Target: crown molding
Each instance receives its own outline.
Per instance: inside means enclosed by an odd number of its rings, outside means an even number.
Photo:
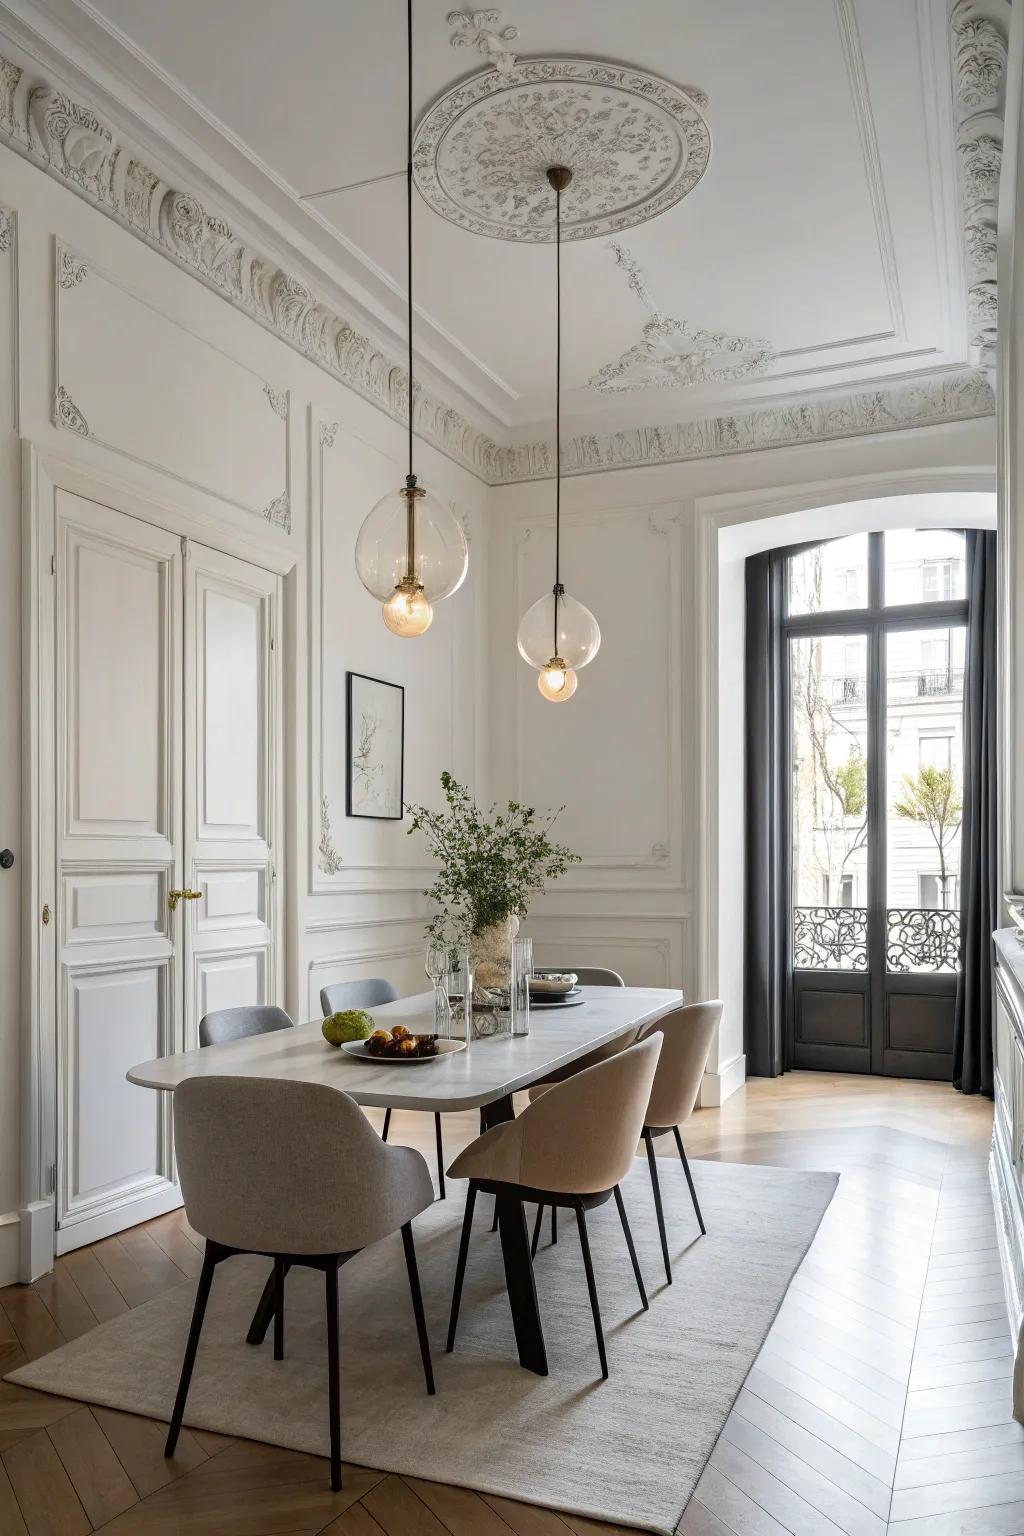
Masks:
[[[321,369],[403,425],[408,421],[408,376],[398,360],[348,318],[317,298],[311,287],[262,252],[187,189],[173,185],[145,162],[112,125],[36,68],[0,55],[0,140],[239,309]],[[917,427],[992,415],[994,395],[984,375],[970,368],[921,375],[839,395],[828,392],[714,417],[571,437],[563,446],[562,471],[568,475],[677,462]],[[503,446],[439,396],[416,387],[413,422],[419,436],[486,483],[500,485],[552,477],[555,462],[551,439]]]

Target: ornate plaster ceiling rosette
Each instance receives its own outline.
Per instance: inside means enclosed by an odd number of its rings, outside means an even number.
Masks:
[[[485,70],[449,90],[423,115],[414,140],[414,177],[425,202],[446,219],[471,232],[509,241],[548,242],[554,238],[554,194],[545,173],[552,164],[566,164],[575,175],[562,200],[562,240],[588,239],[629,229],[667,210],[692,191],[709,164],[712,137],[703,114],[706,96],[630,67],[577,58],[519,59],[511,71]]]

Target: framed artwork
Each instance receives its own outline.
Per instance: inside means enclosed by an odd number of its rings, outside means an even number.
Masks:
[[[403,816],[404,770],[404,687],[353,672],[347,672],[347,732],[346,812],[349,817],[401,820]]]

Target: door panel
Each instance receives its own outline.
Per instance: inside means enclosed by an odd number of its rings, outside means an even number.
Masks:
[[[189,1044],[195,1043],[199,1019],[212,1009],[275,1000],[277,980],[275,946],[279,928],[274,863],[280,786],[279,669],[274,639],[280,596],[280,579],[257,567],[199,545],[190,544],[185,586],[186,785],[185,790],[185,850],[189,889],[198,895],[181,903],[180,920],[187,949],[186,1027]]]
[[[58,932],[58,1252],[151,1216],[177,1202],[167,1106],[156,1096],[141,1095],[124,1081],[127,1067],[154,1054],[181,1048],[181,977],[168,922],[166,895],[182,873],[181,780],[181,647],[182,571],[179,539],[106,507],[60,492],[56,510]]]

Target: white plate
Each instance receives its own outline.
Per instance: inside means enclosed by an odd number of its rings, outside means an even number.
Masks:
[[[436,1054],[431,1056],[406,1055],[402,1056],[378,1056],[366,1051],[366,1041],[343,1042],[340,1048],[351,1056],[375,1065],[418,1065],[437,1061],[448,1055],[466,1050],[466,1042],[453,1039],[438,1039]]]
[[[574,992],[563,996],[541,998],[534,996],[530,998],[530,1006],[531,1012],[537,1012],[582,1005],[586,1000],[580,988]]]

